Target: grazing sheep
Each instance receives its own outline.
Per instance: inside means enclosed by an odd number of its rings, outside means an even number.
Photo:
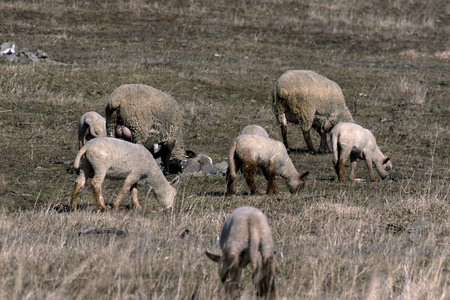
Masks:
[[[339,123],[332,129],[331,134],[333,153],[333,164],[340,181],[346,181],[345,170],[345,164],[348,158],[350,158],[351,166],[350,180],[354,181],[356,174],[356,159],[365,159],[368,169],[371,181],[376,182],[372,167],[372,163],[374,163],[379,174],[382,179],[386,179],[389,175],[388,173],[392,168],[392,163],[390,159],[384,155],[378,147],[375,138],[370,130],[364,128],[359,125],[352,123]]]
[[[81,149],[86,142],[88,140],[99,137],[106,137],[106,123],[105,119],[101,115],[94,111],[89,111],[82,115],[79,121],[78,131],[78,135],[79,149]]]
[[[131,142],[144,145],[152,154],[156,158],[160,157],[164,165],[164,171],[169,174],[169,160],[171,156],[180,164],[185,156],[184,145],[182,131],[181,110],[176,101],[169,95],[147,85],[133,84],[127,84],[119,87],[109,96],[105,109],[107,129],[108,136],[112,137],[116,137],[118,127],[125,127],[130,130]],[[160,150],[155,152],[155,144],[160,145]]]
[[[261,136],[269,138],[269,135],[264,128],[258,125],[248,125],[244,127],[241,132],[241,135],[246,134],[258,135]]]
[[[310,173],[308,171],[300,175],[295,168],[282,142],[256,135],[251,135],[243,134],[234,139],[229,151],[229,166],[227,172],[227,195],[235,194],[234,185],[237,171],[241,169],[247,184],[251,190],[251,194],[259,194],[253,178],[259,166],[268,182],[266,194],[277,194],[278,190],[276,184],[275,176],[279,175],[286,180],[286,183],[291,193],[299,193],[305,184],[304,178]]]
[[[331,152],[326,141],[326,135],[338,122],[353,122],[353,118],[345,103],[343,94],[339,85],[323,76],[312,71],[304,70],[292,70],[284,73],[277,81],[274,89],[271,94],[273,111],[281,128],[284,145],[288,150],[287,135],[287,121],[296,124],[300,123],[303,134],[309,152],[316,153],[310,135],[310,129],[313,128],[320,134],[321,140],[318,153],[322,153]]]
[[[220,239],[220,246],[222,250],[222,256],[213,254],[206,252],[206,255],[215,262],[219,263],[219,275],[227,293],[232,298],[238,298],[240,295],[239,284],[242,271],[250,262],[253,270],[252,278],[257,291],[258,298],[275,299],[276,294],[273,270],[274,246],[270,228],[266,218],[261,211],[253,207],[246,206],[237,208],[228,217],[223,227]]]
[[[179,176],[170,183],[166,180],[155,160],[147,149],[141,145],[136,144],[113,138],[105,137],[93,139],[86,143],[79,151],[74,162],[74,166],[79,175],[76,180],[71,199],[70,205],[72,210],[77,210],[76,199],[78,197],[80,190],[85,184],[87,178],[92,178],[91,184],[93,188],[94,197],[103,210],[107,209],[103,199],[101,187],[105,178],[118,179],[125,179],[124,185],[114,201],[114,209],[118,209],[119,204],[124,195],[127,191],[131,192],[134,204],[137,208],[141,208],[137,195],[137,183],[144,184],[152,188],[153,193],[160,204],[168,209],[172,206],[176,192],[176,190],[173,186],[179,181]]]

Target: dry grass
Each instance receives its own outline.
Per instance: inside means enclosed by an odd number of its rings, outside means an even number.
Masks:
[[[207,260],[204,250],[219,252],[218,236],[226,216],[239,205],[253,205],[266,213],[273,232],[277,254],[275,264],[279,297],[318,299],[354,298],[449,299],[450,267],[449,179],[450,161],[449,85],[450,64],[448,57],[449,5],[444,1],[271,1],[138,1],[4,1],[0,3],[0,40],[43,49],[53,59],[71,64],[67,66],[0,63],[0,282],[0,298],[25,299],[97,298],[106,299],[160,298],[165,299],[220,298],[222,290],[215,265]],[[330,155],[314,156],[293,150],[290,156],[300,172],[308,170],[314,175],[300,195],[291,196],[283,182],[279,182],[281,193],[277,197],[250,196],[242,178],[237,179],[238,196],[225,197],[225,178],[182,178],[173,213],[163,213],[154,198],[141,189],[142,211],[133,211],[131,199],[124,199],[120,212],[97,213],[89,187],[82,191],[80,202],[83,207],[76,213],[65,213],[75,176],[69,171],[77,149],[76,136],[77,120],[85,111],[96,110],[102,114],[106,96],[124,82],[148,84],[171,94],[185,109],[185,142],[188,148],[210,155],[214,161],[225,160],[231,139],[246,125],[256,123],[264,126],[273,138],[282,139],[267,97],[276,79],[287,69],[312,69],[339,83],[356,122],[372,130],[382,150],[390,156],[394,164],[392,173],[396,180],[374,183],[340,183],[335,181]],[[77,235],[84,225],[127,229],[129,234],[121,237],[112,233]],[[298,127],[289,126],[288,134],[294,148],[302,150],[306,147]],[[248,269],[244,274],[242,290],[245,299],[255,297]],[[107,181],[104,187],[106,200],[110,201],[118,191],[119,183]],[[366,167],[360,162],[356,176],[368,180]],[[261,191],[266,182],[258,177]]]

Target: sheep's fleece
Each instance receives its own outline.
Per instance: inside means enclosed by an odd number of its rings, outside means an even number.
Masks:
[[[175,100],[169,95],[147,85],[135,84],[127,84],[119,87],[109,96],[105,110],[108,136],[115,137],[115,128],[118,126],[125,126],[131,130],[132,134],[131,141],[143,145],[153,153],[155,144],[161,145],[162,149],[167,148],[171,153],[173,158],[180,161],[185,157],[184,144],[182,132],[182,127],[181,110]]]

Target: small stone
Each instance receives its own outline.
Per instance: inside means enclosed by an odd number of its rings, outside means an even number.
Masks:
[[[202,171],[198,171],[196,172],[195,172],[191,175],[194,177],[205,177],[205,173]]]

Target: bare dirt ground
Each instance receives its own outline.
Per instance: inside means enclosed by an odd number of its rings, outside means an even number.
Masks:
[[[344,299],[359,298],[445,299],[449,297],[450,271],[449,207],[450,103],[450,5],[444,1],[270,1],[68,1],[1,1],[0,6],[0,43],[12,41],[20,45],[44,50],[50,58],[66,65],[0,62],[0,298],[124,298],[203,299],[218,298],[223,292],[215,265],[206,258],[204,250],[219,252],[218,237],[225,218],[237,206],[250,205],[260,208],[267,216],[272,229],[277,252],[275,263],[279,298]],[[340,84],[355,121],[373,132],[380,147],[394,162],[393,179],[371,183],[336,182],[330,155],[308,155],[299,127],[289,126],[287,135],[295,150],[289,154],[300,173],[309,170],[312,174],[302,194],[290,195],[284,183],[279,179],[280,194],[276,196],[250,196],[243,179],[239,176],[237,196],[225,197],[225,178],[182,178],[173,212],[163,213],[154,198],[143,187],[139,191],[143,210],[133,210],[131,199],[123,199],[120,212],[98,213],[88,185],[78,199],[82,207],[76,214],[65,211],[76,175],[70,171],[77,151],[77,121],[84,112],[94,110],[103,114],[107,95],[124,83],[147,84],[170,94],[184,107],[185,141],[187,148],[211,156],[214,162],[225,160],[231,141],[246,124],[258,124],[266,128],[272,138],[282,139],[272,111],[269,94],[279,76],[289,69],[311,69]],[[127,234],[77,234],[84,225],[126,230]],[[244,275],[242,289],[245,298],[255,297],[249,269]],[[119,191],[120,182],[106,181],[104,191],[107,202]],[[368,176],[364,162],[359,162],[357,177],[367,180]],[[260,189],[264,191],[265,181],[259,176]],[[318,146],[318,135],[314,134],[314,143]]]

